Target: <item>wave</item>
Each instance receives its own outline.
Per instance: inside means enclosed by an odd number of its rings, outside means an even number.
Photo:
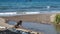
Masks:
[[[60,9],[60,5],[58,6],[48,6],[50,5],[44,6],[32,6],[32,5],[27,7],[26,5],[24,8],[23,4],[22,6],[18,7],[20,6],[16,7],[18,6],[0,6],[0,10],[4,10],[15,9],[20,9],[18,10],[23,9],[38,9],[42,10],[45,9],[45,10],[49,9],[53,10],[51,9],[58,9],[56,10]]]
[[[40,12],[7,12],[3,13],[0,13],[0,16],[11,16],[22,15],[34,14],[40,14]]]
[[[36,11],[38,12],[6,12],[2,13],[4,12],[0,13],[0,16],[8,17],[11,16],[22,15],[27,15],[38,14],[47,14],[56,13],[60,13],[60,11],[54,11],[48,12],[44,11],[42,12]]]

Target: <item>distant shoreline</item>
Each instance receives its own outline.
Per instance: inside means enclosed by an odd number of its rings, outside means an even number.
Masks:
[[[50,12],[52,13],[47,12],[43,13],[37,12],[3,12],[5,13],[0,13],[0,16],[11,16],[22,15],[30,15],[41,14],[53,14],[60,13],[60,12]]]

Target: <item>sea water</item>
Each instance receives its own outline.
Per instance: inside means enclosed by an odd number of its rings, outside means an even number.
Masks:
[[[60,0],[0,0],[0,16],[9,16],[18,15],[16,14],[20,15],[24,14],[22,15],[26,14],[26,12],[30,14],[31,12],[31,14],[35,14],[39,13],[37,14],[42,13],[53,13],[60,12]],[[34,12],[36,13],[33,13]]]
[[[0,12],[38,12],[42,13],[47,12],[60,12],[60,0],[0,0]]]

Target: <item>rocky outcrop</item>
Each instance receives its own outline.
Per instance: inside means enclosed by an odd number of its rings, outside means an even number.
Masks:
[[[50,21],[53,22],[54,22],[54,21],[56,14],[54,14],[50,16]]]
[[[4,18],[0,18],[0,26],[7,27],[8,28],[13,26],[8,24],[7,24],[5,19]]]
[[[1,22],[5,23],[6,22],[4,18],[0,18],[0,24]]]

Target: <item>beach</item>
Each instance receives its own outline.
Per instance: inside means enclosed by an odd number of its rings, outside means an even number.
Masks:
[[[5,18],[3,19],[10,21],[8,20],[13,21],[19,22],[17,21],[21,20],[23,21],[32,22],[43,23],[51,24],[50,17],[51,16],[53,15],[51,14],[29,14],[25,15],[20,15],[12,16],[4,17],[0,16],[1,18]]]

